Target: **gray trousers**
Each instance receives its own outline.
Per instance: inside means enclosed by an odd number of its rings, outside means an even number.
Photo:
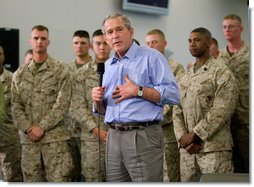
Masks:
[[[132,130],[124,131],[120,131],[115,129],[111,129],[108,131],[106,149],[106,173],[108,182],[162,182],[163,180],[163,132],[161,126],[158,124],[148,126],[143,129]]]

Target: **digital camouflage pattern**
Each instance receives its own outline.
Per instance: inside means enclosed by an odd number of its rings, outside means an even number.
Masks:
[[[173,111],[174,132],[178,141],[183,134],[194,131],[194,133],[202,139],[201,147],[203,147],[197,155],[208,152],[231,151],[233,144],[230,128],[230,119],[234,111],[238,92],[235,78],[233,74],[226,65],[225,66],[222,62],[211,57],[198,71],[194,73],[194,67],[192,67],[181,76],[178,81],[181,93],[181,98],[180,105],[175,105]],[[184,163],[180,161],[181,170],[186,167],[188,167],[188,163]],[[180,149],[180,154],[182,154],[181,147]]]
[[[179,148],[177,144],[177,142],[173,142],[169,143],[164,143],[164,148],[163,173],[163,182],[180,182],[180,155]],[[173,130],[173,126],[172,124],[172,128]],[[169,131],[173,132],[171,130]],[[171,126],[169,127],[171,128]]]
[[[58,142],[63,146],[56,149],[64,149],[70,137],[64,125],[64,118],[69,108],[71,96],[71,85],[69,73],[66,65],[51,57],[48,57],[38,70],[33,60],[28,64],[24,64],[14,73],[13,77],[12,92],[13,96],[12,101],[13,106],[12,110],[14,119],[19,129],[20,138],[22,146],[22,167],[24,179],[33,179],[37,176],[26,176],[25,174],[27,170],[34,171],[34,175],[38,174],[41,170],[40,166],[36,166],[32,167],[33,162],[30,161],[42,156],[43,156],[45,167],[50,167],[45,164],[51,164],[44,161],[48,159],[53,159],[50,153],[54,150],[40,149],[41,155],[35,154],[24,154],[27,152],[36,152],[31,149],[46,145],[47,144],[49,148],[52,142],[54,144]],[[50,170],[45,170],[47,179],[49,181],[56,177],[58,181],[69,181],[68,176],[69,178],[71,167],[65,168],[62,165],[72,165],[70,151],[65,148],[66,152],[60,161],[51,160],[51,163],[55,162],[61,165],[57,168],[61,168],[64,176],[59,177],[59,171],[54,170],[53,174]],[[34,142],[30,141],[25,131],[30,128],[33,124],[37,124],[44,129],[45,133],[43,138],[38,142]]]
[[[20,144],[18,130],[17,126],[14,123],[12,119],[11,104],[11,92],[12,76],[12,72],[8,71],[4,67],[3,72],[0,76],[0,81],[3,87],[4,101],[4,107],[5,113],[3,123],[1,123],[1,129],[3,129],[1,133],[0,157],[0,168],[3,176],[2,176],[4,181],[9,182],[21,182],[22,180],[21,165],[21,161]]]
[[[104,182],[106,181],[106,177],[105,158],[105,144],[102,144],[101,142],[100,149],[100,157],[99,154],[99,147],[98,140],[96,141],[82,141],[81,144],[82,159],[81,162],[82,168],[84,168],[82,172],[87,182]],[[100,172],[99,169],[99,164],[100,166]],[[100,159],[100,164],[99,162]]]
[[[91,130],[97,126],[96,119],[92,112],[92,105],[91,90],[93,87],[98,85],[98,80],[96,71],[93,70],[93,64],[92,59],[77,70],[75,61],[69,64],[68,63],[68,67],[71,75],[72,93],[71,104],[69,110],[68,118],[70,119],[67,127],[72,137],[81,137],[82,140],[88,140],[86,139],[94,140]],[[82,130],[85,133],[81,133]]]
[[[239,90],[239,94],[238,99],[236,105],[235,112],[234,114],[237,120],[241,124],[245,124],[249,125],[249,48],[244,42],[244,44],[240,50],[231,56],[230,56],[228,51],[227,48],[220,50],[220,54],[219,58],[230,68],[234,75],[237,81],[237,86]]]
[[[92,88],[98,86],[98,75],[96,71],[97,65],[91,60],[78,69],[75,62],[68,64],[69,69],[71,73],[72,87],[72,99],[69,111],[69,117],[71,122],[69,127],[69,131],[73,133],[72,134],[76,133],[80,135],[81,143],[81,160],[82,172],[87,182],[101,181],[105,180],[105,169],[104,165],[105,153],[105,145],[101,143],[101,169],[102,172],[99,180],[98,175],[98,171],[99,149],[99,143],[98,138],[93,135],[92,130],[98,126],[98,116],[95,116],[92,111]],[[105,126],[103,124],[103,118],[101,115],[100,130],[106,130]]]
[[[9,70],[4,69],[2,74],[0,76],[0,80],[3,86],[4,95],[4,99],[5,111],[4,123],[1,125],[4,130],[4,134],[5,135],[1,136],[1,144],[4,146],[8,146],[16,144],[19,144],[19,138],[17,126],[13,123],[11,108],[11,92],[12,76],[12,72],[8,71]],[[2,145],[1,147],[0,145],[0,151],[1,149]]]
[[[231,121],[231,130],[234,142],[235,147],[234,148],[233,156],[235,168],[235,172],[240,173],[249,173],[249,135],[250,137],[249,130],[249,59],[249,47],[243,41],[243,44],[239,51],[238,51],[231,56],[230,55],[226,47],[220,51],[220,59],[230,68],[234,75],[237,81],[237,86],[239,90],[239,95],[237,100],[236,105],[235,111]]]
[[[198,182],[200,181],[201,173],[233,173],[232,152],[230,151],[218,151],[189,155],[185,149],[181,149],[181,163],[186,163],[184,167],[181,167],[181,181],[184,182]],[[200,172],[195,172],[198,171]]]
[[[5,132],[4,131],[3,124],[2,126],[5,116],[5,109],[4,94],[3,85],[1,81],[0,82],[0,132],[2,137]],[[0,147],[4,145],[4,142],[0,141]]]
[[[69,72],[66,66],[62,63],[50,57],[43,63],[38,72],[33,60],[32,63],[22,65],[14,74],[13,81],[13,87],[12,91],[13,95],[13,115],[19,129],[21,142],[23,144],[35,144],[31,142],[25,132],[33,124],[38,124],[45,130],[45,135],[41,142],[42,143],[46,143],[58,141],[62,141],[70,139],[67,131],[63,124],[63,120],[69,107],[71,94],[71,88]]]
[[[42,182],[46,181],[51,182],[70,182],[70,172],[73,168],[73,164],[72,159],[70,152],[69,147],[66,141],[60,141],[56,142],[47,143],[39,144],[22,144],[22,154],[24,158],[22,161],[22,170],[24,178],[24,181],[31,182]],[[44,163],[45,163],[45,167],[41,167],[41,152],[48,154],[42,158]]]
[[[165,151],[163,163],[164,161],[163,168],[163,181],[166,182],[179,182],[180,180],[180,155],[175,136],[173,126],[173,121],[172,117],[173,105],[164,105],[163,116],[163,121],[161,122],[164,134],[164,153]],[[180,64],[173,61],[172,59],[168,58],[168,61],[172,71],[176,79],[185,71],[184,67]]]

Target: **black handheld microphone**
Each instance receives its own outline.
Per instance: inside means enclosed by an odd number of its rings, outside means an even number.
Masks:
[[[101,116],[99,113],[97,124],[98,122],[98,131],[99,137],[98,135],[99,151],[99,159],[98,174],[99,181],[100,181],[101,175],[101,150],[100,146],[101,148],[100,132]],[[100,87],[102,86],[103,76],[105,69],[104,63],[98,63],[97,66],[97,72],[99,81],[98,82]]]
[[[104,63],[98,63],[97,66],[97,72],[99,80],[99,86],[102,86],[103,77],[104,71],[105,73],[105,68]]]

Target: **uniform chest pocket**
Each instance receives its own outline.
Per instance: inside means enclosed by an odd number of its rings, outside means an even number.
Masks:
[[[206,81],[201,82],[197,88],[196,87],[197,98],[200,104],[203,109],[210,109],[212,107],[214,98],[215,90],[214,86],[210,80],[206,80]]]
[[[189,87],[189,83],[187,81],[183,80],[183,81],[179,83],[180,89],[180,94],[181,100],[183,103],[185,96],[186,98],[188,87]]]
[[[49,83],[51,84],[47,84],[43,85],[42,92],[48,95],[55,94],[57,92],[58,88],[57,83]]]
[[[33,92],[33,83],[29,81],[24,81],[20,83],[19,88],[20,95],[23,102],[25,103],[31,99]]]
[[[44,96],[45,95],[46,98],[44,99],[46,99],[48,103],[55,102],[57,97],[58,91],[58,87],[57,82],[52,82],[50,83],[44,84],[42,88],[42,92]]]

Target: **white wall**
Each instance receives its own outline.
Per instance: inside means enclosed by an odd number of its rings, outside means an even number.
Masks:
[[[208,28],[219,42],[220,47],[224,47],[225,43],[222,31],[222,20],[224,16],[230,13],[238,14],[242,19],[245,29],[243,35],[243,39],[249,42],[249,26],[247,0],[170,0],[169,5],[169,14],[166,16],[159,16],[145,15],[137,13],[133,13],[122,10],[122,0],[32,0],[0,0],[0,27],[15,28],[20,30],[20,63],[22,63],[25,51],[29,48],[28,41],[31,29],[34,25],[41,24],[49,27],[51,44],[49,48],[49,54],[67,63],[74,58],[71,46],[72,35],[75,30],[82,29],[87,30],[91,36],[93,31],[101,27],[102,20],[109,14],[115,12],[121,12],[131,17],[135,32],[135,37],[143,46],[146,32],[151,29],[158,28],[164,31],[166,35],[169,44],[167,49],[173,52],[172,58],[182,63],[185,67],[188,62],[193,61],[193,57],[189,54],[187,41],[190,31],[199,26]]]

